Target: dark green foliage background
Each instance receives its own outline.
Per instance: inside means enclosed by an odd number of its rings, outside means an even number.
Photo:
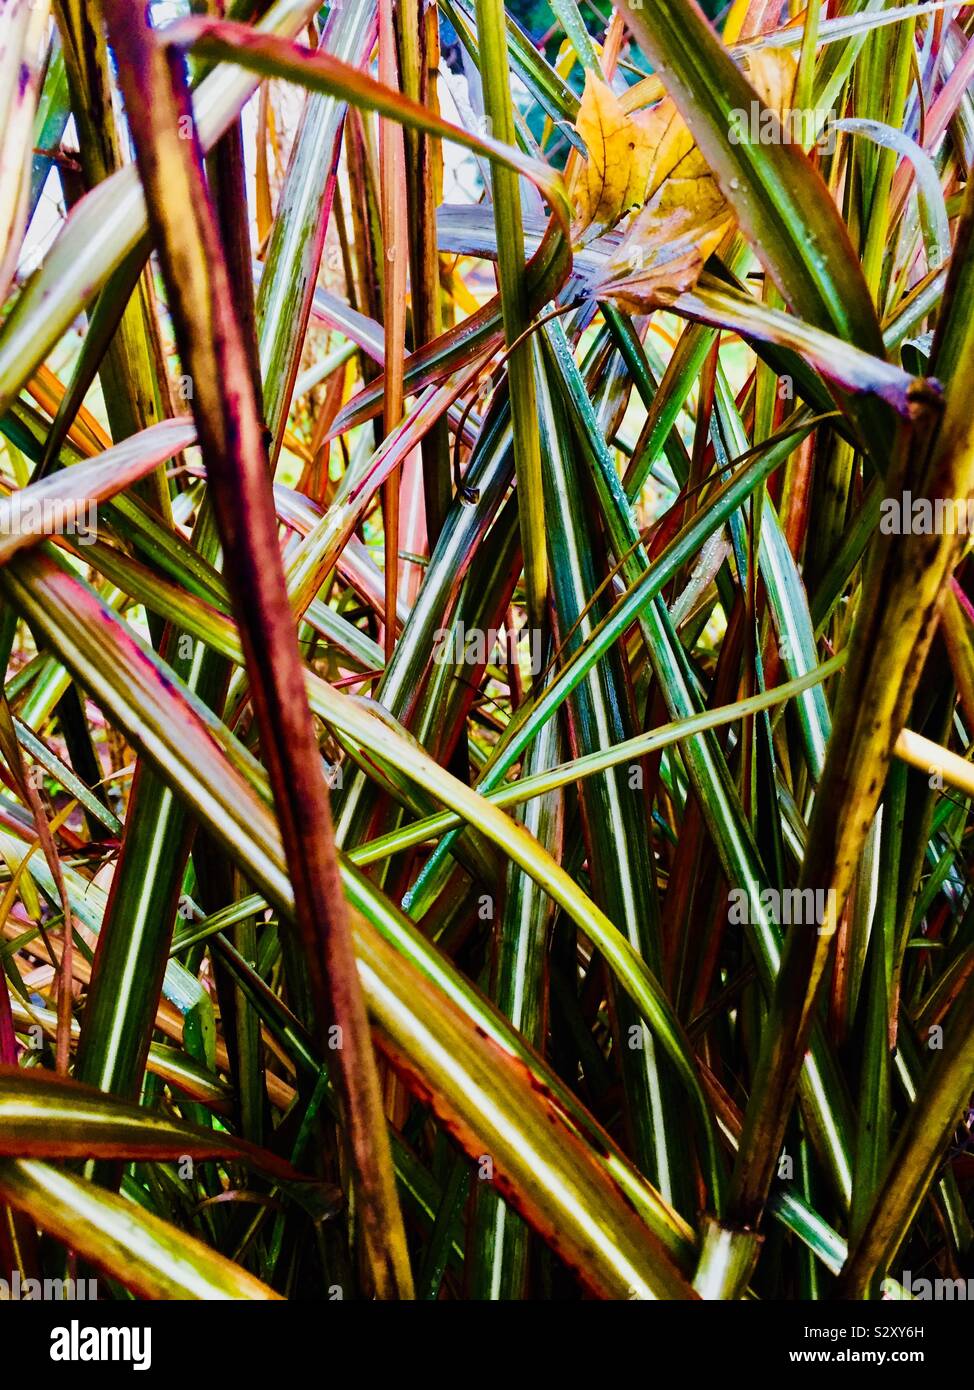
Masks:
[[[509,0],[509,10],[533,36],[538,37],[549,29],[555,20],[547,0]],[[604,18],[601,23],[594,22],[596,13],[605,15],[609,7],[607,3],[597,3],[597,0],[580,0],[580,9],[591,32],[600,38],[605,23]],[[723,0],[702,0],[702,7],[706,13],[712,17],[724,8]]]

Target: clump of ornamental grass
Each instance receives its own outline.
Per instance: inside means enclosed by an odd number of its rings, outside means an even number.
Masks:
[[[914,1298],[970,1269],[974,900],[969,879],[974,648],[966,506],[974,493],[971,12],[964,8],[735,0],[713,19],[688,0],[632,5],[407,0],[198,6],[12,2],[0,8],[5,85],[0,133],[0,894],[0,1280],[95,1279],[100,1298]]]

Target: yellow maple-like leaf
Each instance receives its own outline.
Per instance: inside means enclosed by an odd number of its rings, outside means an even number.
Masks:
[[[630,113],[605,81],[589,72],[576,125],[589,153],[576,183],[573,240],[576,246],[587,244],[632,214],[623,242],[607,266],[605,280],[595,293],[618,298],[632,308],[668,302],[694,283],[705,260],[733,221],[711,172],[670,97],[661,99],[652,109]]]
[[[691,207],[698,201],[702,203],[706,216],[711,215],[715,198],[720,198],[715,179],[684,121],[670,98],[666,98],[649,112],[648,134],[653,150],[647,181],[644,200],[647,204],[671,180],[675,186],[674,191]]]
[[[580,172],[575,194],[574,243],[588,241],[614,225],[626,213],[643,204],[653,153],[649,135],[650,113],[626,114],[619,99],[602,79],[589,71],[575,127],[587,147],[588,157]]]
[[[705,262],[734,224],[733,213],[672,99],[665,97],[649,110],[632,112],[599,76],[588,73],[576,127],[588,150],[576,184],[573,242],[584,246],[632,213],[622,239],[593,290],[599,298],[613,298],[635,313],[667,304],[694,286]],[[797,66],[792,54],[768,49],[749,56],[748,77],[763,102],[785,122],[790,111]]]
[[[595,292],[599,298],[612,298],[633,313],[668,304],[694,287],[706,261],[734,225],[734,215],[708,165],[671,98],[663,98],[639,121],[638,162],[633,176],[643,187],[640,210],[634,213],[615,252],[611,255]],[[749,78],[762,100],[784,121],[790,110],[797,65],[791,54],[771,51],[756,53],[749,61]],[[613,186],[621,186],[624,181],[621,170],[614,175]],[[620,105],[623,122],[636,123],[638,115],[626,116]],[[626,188],[635,197],[632,177]],[[618,137],[613,149],[622,152]]]
[[[651,147],[642,208],[631,220],[621,243],[608,262],[596,295],[613,299],[634,313],[670,303],[695,284],[704,264],[733,224],[733,215],[711,171],[671,99],[665,98],[649,112],[645,131]]]
[[[787,50],[766,49],[752,52],[747,58],[747,74],[749,80],[767,107],[775,111],[781,119],[785,118],[791,107],[798,67],[797,58]]]

